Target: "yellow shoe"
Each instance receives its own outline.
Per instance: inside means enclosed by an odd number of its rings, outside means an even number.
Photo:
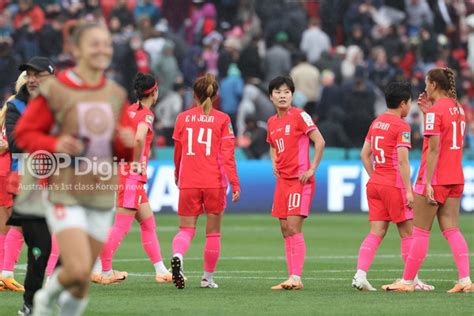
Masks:
[[[168,272],[169,273],[163,274],[157,274],[155,277],[156,282],[161,283],[168,283],[172,282],[172,274]]]
[[[11,291],[20,292],[25,292],[25,289],[23,285],[22,285],[13,278],[15,277],[11,277],[7,278],[1,278],[0,281],[2,281],[4,286],[9,290]]]
[[[106,276],[101,273],[95,273],[91,274],[91,281],[94,283],[106,285],[112,284],[119,283],[123,282],[128,276],[128,273],[126,272],[117,271],[113,270],[111,276]]]
[[[414,292],[415,290],[415,285],[413,284],[405,284],[400,281],[395,282],[395,283],[387,285],[383,285],[382,288],[384,291],[391,292]]]
[[[454,287],[448,291],[446,292],[449,293],[465,293],[474,292],[474,288],[473,283],[462,284],[456,283]]]

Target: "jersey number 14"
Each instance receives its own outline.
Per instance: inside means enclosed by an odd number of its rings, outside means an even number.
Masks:
[[[198,136],[196,141],[200,144],[204,144],[206,147],[205,155],[209,157],[211,153],[212,135],[212,129],[208,128],[199,128]],[[191,128],[186,128],[186,129],[188,133],[188,150],[186,154],[189,156],[192,156],[197,155],[193,151],[193,129]],[[205,132],[207,134],[205,139],[204,141],[204,136]]]

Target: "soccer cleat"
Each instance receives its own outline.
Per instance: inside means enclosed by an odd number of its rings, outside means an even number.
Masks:
[[[2,283],[4,282],[0,281],[0,291],[6,291],[9,289]]]
[[[18,292],[25,292],[25,289],[23,285],[22,285],[13,278],[15,277],[10,277],[8,278],[0,278],[0,282],[1,280],[3,284],[8,290]]]
[[[54,301],[50,299],[50,298],[47,294],[46,290],[42,289],[41,289],[36,292],[36,293],[34,297],[33,302],[34,307],[32,315],[36,316],[40,316],[53,315],[55,306]]]
[[[209,288],[216,289],[218,288],[218,284],[217,284],[212,280],[209,281],[205,279],[201,279],[201,283],[200,287],[203,288]]]
[[[382,288],[384,291],[391,292],[414,292],[415,290],[415,285],[413,284],[405,284],[400,281],[396,281],[395,283],[387,285],[383,285]]]
[[[181,266],[182,268],[182,263],[180,258],[176,256],[175,256],[171,259],[172,279],[174,286],[179,289],[184,289],[185,287],[185,278]]]
[[[156,274],[155,278],[156,282],[161,283],[168,283],[172,282],[172,275],[171,273],[167,273],[165,274]]]
[[[427,284],[422,281],[421,280],[416,278],[414,282],[415,290],[416,291],[434,291],[435,289],[435,287],[433,285]]]
[[[17,313],[18,315],[23,316],[32,315],[32,306],[25,303],[24,303],[22,307]]]
[[[474,292],[474,288],[473,283],[469,283],[465,284],[456,283],[454,287],[446,292],[449,293],[465,293]]]
[[[303,283],[300,281],[293,278],[289,278],[289,279],[275,286],[271,287],[272,290],[299,290],[303,288]]]
[[[360,291],[376,291],[376,289],[369,283],[367,279],[365,279],[354,277],[352,281],[352,287]]]
[[[111,276],[105,276],[104,274],[100,273],[95,273],[91,274],[91,281],[94,283],[106,285],[112,284],[119,283],[123,282],[128,276],[128,272],[117,271],[113,270]]]

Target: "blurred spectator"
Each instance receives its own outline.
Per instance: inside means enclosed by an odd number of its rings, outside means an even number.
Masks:
[[[263,79],[262,60],[260,54],[258,45],[259,39],[258,37],[254,37],[251,41],[248,46],[245,47],[242,51],[238,62],[238,66],[242,73],[242,78],[247,78],[251,77],[256,78]]]
[[[179,113],[184,110],[183,104],[183,100],[185,89],[185,85],[181,82],[177,82],[173,84],[173,89],[167,93],[163,98],[161,92],[161,85],[159,88],[160,93],[159,100],[157,104],[155,109],[155,113],[159,128],[158,134],[164,135],[166,142],[166,146],[173,146],[174,142],[172,136],[176,119]]]
[[[368,65],[369,79],[373,82],[382,90],[389,82],[393,80],[396,74],[395,70],[388,63],[385,49],[381,46],[377,46],[372,49],[371,58]]]
[[[313,17],[310,21],[308,29],[303,32],[300,48],[306,55],[309,62],[314,64],[318,61],[320,57],[322,52],[327,51],[331,48],[331,43],[329,38],[327,34],[321,30],[321,24],[319,20]]]
[[[340,107],[335,107],[330,109],[326,120],[318,124],[318,128],[323,136],[327,147],[339,147],[348,148],[353,146],[344,127],[344,112]]]
[[[203,44],[204,48],[203,53],[203,59],[206,63],[207,67],[207,72],[208,72],[216,76],[218,75],[218,65],[219,54],[218,50],[223,39],[222,35],[216,31],[214,31],[209,34],[203,39]]]
[[[260,159],[264,156],[268,155],[269,151],[269,145],[266,141],[267,133],[266,124],[265,122],[257,121],[254,116],[248,116],[245,120],[246,126],[244,134],[248,139],[250,143],[248,147],[244,148],[244,151],[248,159]]]
[[[438,56],[439,51],[438,50],[438,44],[436,39],[431,31],[429,27],[423,26],[421,29],[420,37],[421,37],[420,49],[422,61],[426,64],[430,64],[435,62]]]
[[[422,117],[418,111],[415,111],[411,113],[410,117],[411,123],[410,122],[411,132],[411,137],[412,149],[417,149],[421,150],[422,148],[423,143],[422,124]]]
[[[384,37],[379,41],[387,56],[386,58],[391,65],[398,65],[405,53],[405,43],[402,42],[403,37],[398,34],[398,30],[396,26],[392,24],[387,30]]]
[[[110,18],[117,18],[120,22],[121,25],[125,27],[132,26],[133,26],[134,22],[134,16],[131,11],[127,5],[127,0],[118,0],[116,4],[112,10],[110,16]]]
[[[38,32],[42,29],[45,22],[45,18],[44,13],[39,6],[35,5],[33,0],[19,0],[18,2],[19,10],[16,15],[14,21],[14,28],[17,29],[23,28],[25,27],[29,29],[33,32]]]
[[[237,115],[238,109],[239,104],[242,98],[243,91],[244,85],[241,75],[240,71],[236,64],[231,64],[228,69],[227,75],[220,83],[220,88],[221,110],[229,115],[231,120],[234,131],[238,131],[236,124]]]
[[[304,94],[307,101],[305,110],[311,115],[315,112],[316,108],[316,102],[319,100],[321,87],[320,86],[320,73],[318,69],[307,61],[305,54],[296,54],[296,65],[291,69],[290,75],[294,82],[295,86],[295,93],[298,91]]]
[[[11,95],[13,85],[17,77],[18,73],[18,61],[15,59],[12,48],[13,43],[11,37],[0,37],[0,97],[0,101],[5,100]]]
[[[0,37],[9,37],[13,34],[13,29],[11,25],[11,18],[10,13],[8,10],[4,10],[0,12]]]
[[[419,29],[422,25],[429,25],[429,26],[433,25],[433,14],[426,0],[405,0],[405,5],[407,16],[407,22],[410,29],[409,33],[414,34],[418,33]]]
[[[225,77],[228,71],[230,64],[238,62],[240,55],[241,44],[239,40],[233,37],[229,37],[224,41],[223,48],[219,51],[218,68],[219,78],[221,79]]]
[[[350,36],[348,40],[348,44],[351,46],[358,46],[363,52],[365,56],[369,56],[370,48],[372,44],[369,37],[368,37],[363,33],[363,29],[361,25],[357,24],[355,24],[352,29],[351,32]]]
[[[47,22],[39,33],[39,40],[40,56],[47,56],[55,64],[57,64],[58,56],[62,54],[63,48],[63,36],[64,16],[60,16]]]
[[[134,52],[135,60],[137,67],[138,72],[146,73],[146,74],[151,72],[151,63],[149,55],[146,52],[143,48],[143,43],[141,37],[137,34],[133,34],[130,40],[130,46]]]
[[[174,55],[174,43],[167,39],[163,49],[163,51],[156,64],[152,67],[153,72],[159,83],[160,87],[160,96],[166,96],[172,89],[174,84],[181,75],[178,65],[177,61]]]
[[[161,54],[164,46],[166,42],[164,35],[165,28],[162,24],[158,24],[153,31],[150,32],[150,36],[145,40],[143,45],[144,49],[150,57],[152,68],[157,64]]]
[[[351,1],[351,5],[346,12],[343,20],[344,30],[345,34],[350,34],[353,26],[357,24],[361,26],[364,34],[370,34],[371,29],[373,25],[372,15],[376,9],[372,4],[370,0],[354,0],[356,1]]]
[[[194,46],[188,50],[188,52],[183,61],[182,69],[183,73],[184,82],[186,87],[191,87],[195,79],[199,76],[203,74],[206,68],[205,62],[202,58],[202,51],[200,47]]]
[[[375,100],[374,86],[367,78],[366,71],[363,66],[357,66],[354,76],[354,79],[346,83],[343,87],[343,107],[345,115],[344,124],[344,128],[353,146],[358,147],[362,146],[369,127],[375,116],[374,110]]]
[[[320,101],[318,102],[316,110],[316,120],[318,123],[327,120],[328,112],[333,108],[342,108],[342,98],[343,100],[342,88],[336,84],[334,72],[325,69],[322,73],[321,80],[322,89]]]
[[[430,0],[431,5],[434,15],[434,21],[433,25],[435,33],[445,33],[450,37],[456,33],[459,20],[458,21],[459,17],[454,6],[453,5],[453,1],[437,0]]]
[[[135,20],[140,20],[142,17],[146,16],[150,18],[151,22],[153,25],[157,23],[161,18],[161,11],[159,7],[155,4],[154,0],[138,0],[136,5],[135,7],[134,14]]]
[[[356,67],[359,65],[363,64],[364,58],[363,52],[362,51],[360,47],[356,46],[349,46],[347,49],[347,53],[345,58],[342,62],[341,65],[341,69],[342,77],[344,81],[351,80],[354,76]]]
[[[288,35],[284,32],[280,32],[275,35],[275,42],[273,46],[268,50],[264,59],[265,79],[266,82],[270,82],[274,78],[280,75],[288,75],[291,69],[291,55],[288,49],[284,45],[288,40]]]

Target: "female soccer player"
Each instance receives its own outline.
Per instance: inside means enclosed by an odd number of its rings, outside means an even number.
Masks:
[[[23,71],[19,76],[15,84],[15,95],[9,98],[1,111],[2,131],[2,139],[6,141],[7,149],[1,156],[1,165],[2,171],[1,175],[2,187],[2,193],[4,209],[0,209],[0,286],[0,290],[7,289],[12,291],[25,292],[25,287],[14,278],[14,267],[20,255],[23,244],[23,232],[20,222],[15,220],[11,223],[15,224],[7,226],[7,221],[11,216],[12,212],[11,208],[13,204],[13,195],[7,191],[11,191],[8,185],[8,179],[11,169],[11,154],[8,145],[8,140],[6,128],[6,119],[8,103],[21,104],[26,104],[29,97],[29,92],[26,84],[27,82],[26,71]]]
[[[273,168],[273,172],[277,179],[274,195],[272,216],[279,218],[281,230],[285,243],[285,250],[289,279],[273,287],[272,290],[297,290],[302,289],[303,285],[301,279],[306,251],[306,246],[302,230],[304,219],[309,215],[310,207],[315,187],[314,174],[321,160],[325,144],[324,140],[309,114],[291,105],[293,95],[295,88],[292,79],[288,77],[280,76],[273,79],[269,84],[269,95],[276,109],[277,113],[268,119],[267,141],[270,145],[270,152]],[[314,157],[310,164],[309,150],[310,140],[314,142]]]
[[[411,85],[407,82],[391,82],[385,89],[385,97],[388,110],[372,122],[362,149],[361,158],[366,171],[370,177],[367,187],[367,195],[369,210],[370,231],[360,246],[357,265],[357,270],[351,286],[361,291],[377,291],[367,280],[367,273],[371,265],[377,250],[387,231],[390,221],[396,224],[401,238],[401,255],[405,263],[412,242],[413,214],[412,210],[414,198],[410,176],[409,151],[411,147],[411,128],[403,119],[409,112],[411,101]],[[422,283],[419,279],[415,278],[416,289],[425,291],[434,290],[434,287]]]
[[[30,102],[15,131],[17,144],[27,152],[42,150],[52,153],[59,153],[70,156],[71,163],[48,178],[50,190],[47,198],[51,205],[46,211],[46,216],[51,232],[55,234],[61,255],[62,266],[55,271],[46,288],[37,292],[34,298],[34,315],[51,315],[60,294],[63,293],[60,315],[80,315],[86,308],[90,274],[94,263],[101,250],[111,223],[116,179],[113,175],[113,161],[124,158],[130,161],[133,151],[133,127],[126,110],[128,106],[126,92],[116,84],[106,79],[104,72],[110,64],[113,51],[111,37],[107,30],[97,24],[84,24],[77,27],[71,39],[76,66],[60,73],[57,77],[50,78],[41,84],[39,96]],[[90,163],[97,168],[87,168]],[[50,132],[56,126],[54,135]]]
[[[135,139],[134,160],[131,164],[125,163],[119,178],[120,185],[118,193],[117,206],[117,212],[114,224],[110,232],[101,255],[102,273],[98,275],[93,275],[93,281],[98,283],[107,284],[121,282],[127,277],[129,273],[112,270],[112,257],[123,239],[130,229],[134,218],[140,223],[142,242],[144,249],[154,266],[156,274],[155,278],[156,282],[171,282],[171,274],[166,268],[162,260],[160,246],[156,233],[156,226],[154,214],[149,204],[144,187],[147,181],[146,171],[153,134],[153,126],[154,114],[150,109],[156,102],[158,98],[158,85],[153,76],[148,74],[137,73],[134,83],[134,88],[138,101],[129,107],[128,114],[133,121],[136,132]]]
[[[438,68],[428,71],[425,81],[427,97],[422,96],[419,100],[420,108],[426,110],[424,128],[424,139],[421,164],[415,187],[413,242],[405,266],[402,280],[382,287],[385,291],[412,292],[415,288],[414,280],[427,254],[431,229],[435,217],[437,217],[439,225],[451,248],[458,271],[459,282],[447,292],[452,293],[474,291],[470,276],[469,253],[467,244],[458,227],[460,203],[464,186],[464,180],[462,164],[463,139],[465,134],[466,124],[466,117],[462,106],[457,101],[455,78],[454,72],[448,68]],[[428,102],[433,102],[432,106],[426,106]]]
[[[201,280],[201,288],[219,288],[212,277],[220,254],[220,232],[221,222],[226,205],[227,178],[232,186],[232,202],[237,202],[240,196],[240,186],[237,174],[234,153],[234,135],[230,119],[228,115],[213,108],[213,101],[217,94],[218,86],[214,76],[209,73],[195,81],[193,89],[196,106],[178,115],[173,136],[175,143],[175,180],[180,190],[178,210],[179,220],[179,231],[173,239],[172,248],[173,257],[171,261],[173,282],[178,289],[183,289],[185,285],[185,279],[182,270],[184,257],[195,234],[197,219],[201,214],[206,213],[207,217],[206,228],[206,241],[204,251],[204,273]]]

